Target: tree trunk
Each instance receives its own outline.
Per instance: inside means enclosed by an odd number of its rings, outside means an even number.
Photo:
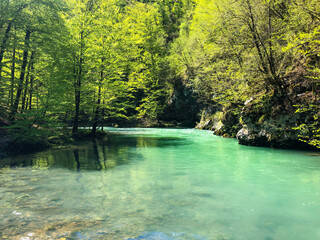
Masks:
[[[26,78],[25,84],[23,92],[22,101],[22,105],[21,109],[23,110],[27,109],[26,99],[27,97],[28,88],[29,82],[31,71],[31,66],[33,62],[34,54],[34,52],[32,51],[29,62],[28,67]]]
[[[266,75],[265,80],[266,84],[272,87],[274,91],[274,95],[282,95],[285,91],[282,86],[282,82],[280,78],[277,74],[277,70],[276,61],[274,57],[274,52],[272,42],[272,34],[273,36],[272,27],[272,23],[271,2],[268,2],[267,11],[268,18],[267,29],[267,39],[265,40],[261,39],[261,37],[257,28],[256,22],[254,16],[253,10],[251,4],[249,0],[246,1],[249,12],[249,17],[250,21],[247,22],[249,28],[252,35],[252,38],[259,57],[262,68],[262,72]]]
[[[78,131],[79,114],[80,100],[80,93],[78,89],[77,88],[79,87],[77,77],[76,77],[74,85],[75,85],[75,113],[74,117],[73,126],[72,132],[75,133]]]
[[[15,75],[15,69],[16,53],[16,34],[14,38],[13,49],[12,58],[11,75],[11,83],[9,97],[10,95],[10,106],[12,109],[13,105],[13,93],[14,89]]]
[[[25,38],[25,46],[23,54],[23,61],[22,63],[20,76],[18,86],[17,92],[13,107],[11,113],[11,117],[14,118],[14,117],[17,112],[20,99],[23,86],[24,79],[25,75],[25,72],[27,64],[28,58],[29,44],[31,32],[29,28],[27,28]]]
[[[32,104],[33,90],[34,74],[34,61],[32,61],[31,64],[31,72],[30,83],[29,98],[29,110],[33,109],[32,108]],[[34,52],[33,54],[35,54]]]
[[[12,26],[13,20],[11,20],[8,24],[3,38],[2,41],[2,43],[0,47],[0,82],[2,82],[1,78],[2,70],[2,62],[4,55],[5,50],[7,42],[7,41],[9,38],[9,34]],[[27,4],[22,4],[17,10],[15,14],[14,15],[19,13],[21,11],[29,5]],[[9,2],[8,0],[8,5],[6,6],[9,6]]]
[[[48,92],[46,94],[46,100],[44,104],[44,106],[42,110],[42,118],[45,118],[46,113],[48,108],[49,108],[50,93],[49,89]]]
[[[36,108],[38,112],[39,109],[39,83],[36,88]]]
[[[274,48],[272,42],[273,35],[272,22],[271,3],[272,0],[268,2],[268,41],[269,49],[268,60],[270,72],[272,76],[274,84],[275,84],[274,89],[274,94],[277,95],[283,96],[286,95],[286,90],[281,79],[277,73],[277,66],[276,61],[274,55]]]
[[[95,113],[94,118],[92,129],[92,135],[95,135],[98,121],[99,117],[100,110],[101,98],[101,87],[104,76],[103,71],[103,69],[102,69],[101,68],[100,76],[98,92],[98,96],[96,109]],[[103,65],[102,67],[103,68]]]
[[[98,97],[97,104],[95,112],[94,119],[92,127],[92,135],[95,135],[97,127],[97,125],[99,117],[100,108],[101,98],[101,86],[99,86],[98,91]]]
[[[101,130],[104,131],[104,119],[105,111],[105,107],[102,108],[101,119],[102,119],[101,124]],[[105,102],[103,99],[103,106],[105,106]]]
[[[12,22],[10,21],[6,29],[2,42],[0,49],[0,78],[1,80],[2,68],[2,62],[6,46],[7,41],[9,38],[9,34],[12,26]]]
[[[79,122],[80,100],[81,102],[81,87],[82,73],[83,55],[83,33],[81,30],[80,37],[80,47],[79,62],[78,71],[76,71],[75,78],[75,114],[73,128],[72,133],[76,133],[78,132]]]
[[[250,1],[246,1],[249,12],[249,17],[250,21],[247,23],[249,28],[252,35],[253,41],[259,56],[260,61],[263,69],[263,71],[267,76],[268,74],[268,69],[266,61],[261,48],[260,45],[262,45],[261,41],[259,41],[258,33],[257,31],[256,24],[253,13],[252,8]]]
[[[10,22],[9,22],[4,35],[1,46],[0,47],[0,83],[4,82],[2,80],[2,62],[4,55],[5,50],[7,42],[7,41],[9,38],[9,34],[12,24],[11,20]],[[3,95],[3,91],[4,91],[2,87],[0,87],[0,98],[2,98],[4,94]],[[3,87],[3,84],[2,85]]]

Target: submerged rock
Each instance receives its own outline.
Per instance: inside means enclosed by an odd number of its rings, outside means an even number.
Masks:
[[[205,237],[195,234],[187,234],[183,232],[182,233],[174,232],[171,234],[169,235],[173,237],[169,237],[167,234],[160,232],[155,231],[153,232],[147,232],[137,237],[133,238],[129,238],[126,240],[171,240],[186,239],[190,239],[205,240],[209,238]]]
[[[126,240],[143,240],[141,239],[146,240],[173,240],[170,237],[165,234],[161,232],[148,232],[146,233],[145,233],[137,237],[133,238],[129,238]]]

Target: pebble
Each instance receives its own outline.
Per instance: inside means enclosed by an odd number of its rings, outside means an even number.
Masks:
[[[14,210],[12,213],[12,214],[17,215],[21,215],[23,213],[16,211],[18,210]]]

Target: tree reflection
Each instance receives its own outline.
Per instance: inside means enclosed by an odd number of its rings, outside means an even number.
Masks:
[[[99,143],[97,141],[99,140],[95,139],[93,142],[93,149],[95,156],[95,158],[94,158],[96,161],[97,166],[97,170],[102,170],[103,168],[103,166],[101,164],[101,159],[103,163],[104,161],[104,156],[102,150],[101,152],[101,147]]]
[[[32,164],[35,167],[41,169],[47,169],[49,168],[51,164],[50,165],[50,160],[48,159],[52,156],[48,155],[50,156],[40,156],[33,159]]]
[[[80,172],[80,165],[79,156],[79,152],[78,148],[75,148],[73,151],[74,157],[77,165],[76,166],[77,172]]]
[[[97,170],[108,169],[115,167],[117,165],[117,161],[113,159],[115,158],[113,157],[119,156],[119,154],[118,147],[116,153],[113,154],[113,150],[115,149],[111,148],[109,150],[109,147],[105,142],[103,139],[97,140],[99,139],[95,139],[93,142],[93,149],[94,151],[97,168]],[[107,157],[108,154],[108,159]]]
[[[174,137],[167,137],[163,136],[159,137],[155,136],[149,136],[117,134],[110,134],[103,138],[97,138],[92,140],[76,142],[74,146],[69,148],[52,150],[32,154],[24,155],[3,159],[0,162],[0,168],[5,166],[16,167],[16,166],[25,167],[31,166],[38,169],[61,168],[71,169],[79,172],[85,170],[103,170],[110,169],[122,164],[128,164],[133,159],[141,159],[142,155],[138,149],[147,148],[163,148],[180,146],[191,143],[182,138]]]

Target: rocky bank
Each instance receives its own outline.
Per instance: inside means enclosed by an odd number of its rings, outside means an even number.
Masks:
[[[220,112],[210,113],[203,111],[201,121],[196,127],[202,129],[209,129],[214,131],[214,134],[226,137],[236,137],[240,144],[244,145],[291,149],[317,149],[308,143],[312,139],[317,138],[313,130],[319,129],[317,117],[318,113],[318,109],[309,103],[319,104],[312,93],[305,93],[303,94],[289,95],[282,98],[275,98],[272,96],[265,95],[253,97],[242,103],[233,103],[223,108]]]

